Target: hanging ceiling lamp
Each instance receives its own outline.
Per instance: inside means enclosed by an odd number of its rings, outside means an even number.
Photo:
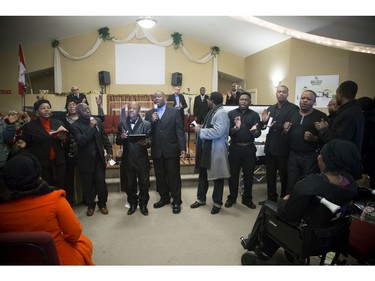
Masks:
[[[138,18],[136,22],[137,22],[140,27],[148,29],[154,27],[156,23],[156,20],[149,16],[142,16]]]

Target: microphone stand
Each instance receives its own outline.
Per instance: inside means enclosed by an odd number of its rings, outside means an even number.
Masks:
[[[188,101],[189,103],[187,113],[187,146],[186,155],[187,159],[189,162],[189,164],[191,164],[190,147],[189,148],[190,140],[190,122],[191,110],[190,112],[191,106],[191,101],[190,92],[190,88],[187,88],[188,92]]]

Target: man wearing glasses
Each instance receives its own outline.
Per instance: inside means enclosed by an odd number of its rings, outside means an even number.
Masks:
[[[71,92],[66,98],[66,102],[65,109],[70,101],[74,101],[77,104],[82,103],[82,102],[87,104],[88,106],[89,104],[85,94],[79,92],[79,88],[77,86],[73,85],[71,88]]]

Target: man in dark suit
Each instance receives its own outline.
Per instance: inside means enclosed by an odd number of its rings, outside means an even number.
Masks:
[[[279,85],[276,89],[275,95],[278,102],[270,106],[262,112],[262,129],[265,130],[268,128],[264,151],[265,155],[267,186],[267,200],[278,202],[279,196],[277,193],[277,174],[279,175],[281,187],[280,194],[280,198],[284,198],[287,193],[287,176],[289,148],[288,137],[284,132],[284,124],[287,120],[288,115],[293,111],[297,110],[298,106],[288,101],[289,90],[287,86],[283,85]],[[258,202],[263,206],[266,200]]]
[[[172,207],[174,215],[180,213],[182,204],[181,195],[180,156],[185,158],[186,154],[186,142],[184,134],[183,125],[179,111],[175,108],[167,106],[165,102],[165,94],[161,91],[156,91],[153,96],[153,102],[157,108],[147,111],[145,119],[152,123],[152,131],[151,154],[153,161],[155,173],[157,190],[161,197],[160,201],[154,204],[154,208],[160,208],[169,203],[172,197]]]
[[[139,115],[140,107],[139,103],[131,100],[128,105],[128,114],[127,118],[119,123],[117,136],[116,139],[116,144],[123,146],[123,151],[121,159],[120,173],[125,182],[121,181],[122,190],[123,188],[127,195],[127,200],[130,206],[127,214],[132,215],[136,210],[139,203],[141,213],[145,216],[148,215],[147,205],[149,200],[149,193],[150,183],[149,179],[150,173],[150,163],[147,150],[151,145],[150,135],[151,133],[151,124],[149,121],[145,120]],[[146,138],[136,141],[132,141],[131,136],[137,134],[144,134]],[[139,192],[137,195],[137,184],[139,187]]]
[[[105,179],[106,161],[112,158],[112,146],[104,129],[100,119],[92,117],[90,109],[88,105],[84,103],[81,103],[76,106],[76,111],[79,117],[71,126],[71,132],[77,144],[77,169],[81,176],[83,192],[83,197],[88,207],[86,215],[91,217],[94,213],[96,204],[95,199],[98,194],[98,202],[97,202],[100,212],[105,215],[108,214],[108,210],[106,206],[108,191]],[[107,154],[105,158],[104,152],[104,148]]]
[[[172,101],[173,103],[173,107],[177,108],[179,111],[181,116],[183,127],[184,125],[184,109],[187,108],[187,104],[185,99],[183,95],[180,92],[180,87],[175,87],[175,92],[174,94],[169,96],[167,101]]]
[[[194,100],[194,116],[195,120],[198,124],[202,124],[204,120],[204,119],[207,114],[209,110],[207,101],[208,97],[205,93],[206,93],[206,91],[205,87],[201,87],[200,90],[200,95],[196,96]]]
[[[85,103],[88,105],[89,105],[87,98],[85,94],[79,92],[79,90],[77,86],[73,85],[71,88],[71,92],[68,96],[67,94],[65,108],[67,108],[67,106],[70,101],[74,101],[76,104],[84,102]]]

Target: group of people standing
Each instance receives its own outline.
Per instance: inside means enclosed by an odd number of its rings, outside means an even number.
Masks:
[[[257,208],[252,200],[253,176],[257,160],[254,140],[259,137],[264,129],[269,129],[265,144],[265,153],[267,184],[267,200],[276,202],[279,197],[276,190],[277,172],[280,178],[281,188],[280,198],[287,198],[301,177],[319,172],[318,158],[322,146],[334,139],[341,139],[351,142],[361,151],[364,128],[364,119],[362,111],[355,99],[358,87],[354,81],[345,81],[337,88],[335,100],[338,110],[329,116],[313,107],[317,96],[313,90],[305,90],[301,95],[299,107],[287,101],[289,90],[284,84],[276,88],[277,103],[267,108],[261,116],[250,108],[251,102],[251,93],[233,91],[231,98],[238,99],[237,107],[227,113],[224,108],[223,94],[216,92],[206,95],[204,86],[200,88],[200,95],[195,97],[194,104],[196,143],[196,153],[195,170],[199,175],[196,200],[190,207],[194,209],[206,204],[206,196],[209,186],[209,181],[213,181],[212,206],[211,215],[219,213],[223,204],[224,182],[228,178],[229,194],[224,205],[228,209],[237,202],[240,171],[244,174],[244,186],[241,203],[251,209]],[[41,204],[59,199],[62,209],[43,209],[43,215],[57,211],[56,220],[50,223],[55,228],[62,224],[61,228],[69,234],[66,243],[71,246],[78,240],[76,251],[84,253],[65,259],[66,264],[91,264],[92,243],[81,234],[82,228],[68,204],[74,202],[73,189],[78,183],[75,177],[75,168],[78,172],[83,195],[82,200],[87,206],[86,216],[94,215],[96,204],[103,215],[108,215],[107,203],[108,191],[105,180],[107,161],[113,157],[112,146],[103,127],[103,113],[98,117],[93,117],[85,95],[80,93],[77,87],[73,86],[71,95],[67,96],[66,104],[67,114],[60,118],[53,118],[50,102],[43,98],[34,103],[36,118],[22,126],[22,136],[27,152],[17,154],[7,161],[1,158],[2,177],[0,199],[8,203],[0,205],[0,214],[14,208],[27,213],[35,202],[28,201],[28,195],[43,197]],[[180,159],[186,157],[186,142],[182,114],[187,102],[176,87],[176,93],[168,99],[162,90],[153,94],[154,107],[147,112],[144,120],[140,115],[140,105],[136,102],[129,102],[127,119],[119,123],[116,143],[123,148],[120,171],[129,206],[128,215],[132,215],[139,208],[144,217],[148,215],[150,164],[148,153],[149,147],[156,178],[156,188],[161,200],[153,204],[153,208],[160,208],[171,203],[173,214],[181,213],[181,188]],[[12,217],[11,221],[0,224],[0,231],[16,231],[19,227],[17,219]],[[9,115],[7,131],[1,135],[10,138],[9,134],[16,133],[12,125],[16,119]],[[355,180],[362,176],[360,164],[357,170],[351,169],[351,174]],[[35,223],[20,226],[31,230],[39,228]],[[168,100],[173,102],[173,106],[166,105]],[[101,101],[99,96],[97,103],[100,109]]]
[[[299,106],[293,104],[288,101],[289,89],[284,85],[278,86],[276,90],[277,103],[266,109],[261,116],[249,108],[251,101],[251,93],[233,91],[232,98],[238,98],[238,107],[227,113],[224,108],[224,99],[222,93],[216,92],[206,95],[204,86],[200,88],[200,95],[195,97],[194,106],[196,145],[195,172],[200,175],[197,190],[197,199],[190,207],[194,209],[206,204],[206,196],[209,186],[209,181],[213,181],[212,206],[211,214],[216,214],[220,212],[222,205],[229,209],[237,202],[240,172],[243,172],[244,185],[241,203],[251,209],[257,208],[252,199],[253,177],[257,159],[254,140],[259,137],[264,129],[269,129],[265,144],[265,154],[267,185],[267,199],[258,203],[262,206],[266,200],[277,201],[279,197],[276,190],[278,174],[280,179],[281,187],[280,199],[284,197],[292,191],[294,186],[301,177],[319,172],[317,158],[323,145],[334,138],[346,139],[354,143],[360,150],[361,144],[358,138],[363,135],[363,114],[355,103],[357,84],[352,81],[347,81],[338,86],[336,99],[340,109],[334,122],[329,120],[326,114],[314,108],[317,96],[313,90],[306,90],[302,93]],[[146,131],[129,129],[129,124],[119,124],[118,144],[143,145],[143,158],[128,155],[124,147],[122,170],[130,174],[135,165],[139,173],[143,172],[139,161],[147,162],[147,148],[151,146],[151,156],[155,170],[157,190],[161,198],[153,207],[159,208],[172,202],[173,213],[179,213],[181,209],[181,190],[180,157],[184,158],[186,154],[186,146],[181,119],[171,116],[180,112],[183,104],[176,102],[172,108],[166,104],[166,98],[163,92],[157,91],[153,97],[155,108],[147,112],[145,120],[141,120],[138,113],[135,119],[152,124],[146,126]],[[128,189],[132,186],[132,195],[127,194],[130,205],[129,214],[133,214],[137,206],[135,176],[127,175],[131,179]],[[140,180],[140,189],[139,204],[144,215],[148,213],[146,199],[150,196],[141,196],[149,185],[149,181]],[[147,143],[133,143],[127,140],[124,131],[137,134],[147,134]],[[224,180],[228,178],[229,194],[223,205]],[[353,129],[345,130],[347,126],[340,121],[349,118]],[[177,95],[182,101],[181,94],[177,92],[167,100],[172,101]],[[345,110],[350,103],[352,109],[349,115]],[[360,169],[356,178],[362,177]],[[147,173],[139,178],[149,178]],[[128,163],[132,159],[133,165]]]
[[[317,96],[314,91],[306,90],[301,95],[299,107],[287,101],[289,89],[284,85],[278,86],[276,92],[277,103],[263,112],[262,117],[263,124],[266,124],[272,118],[265,144],[265,154],[267,185],[267,199],[276,202],[278,198],[276,187],[277,171],[280,178],[281,188],[281,198],[290,193],[299,179],[304,176],[319,172],[317,158],[323,145],[334,139],[342,139],[352,142],[361,151],[364,127],[364,119],[362,111],[355,99],[358,87],[354,81],[345,81],[339,85],[334,99],[329,102],[328,107],[336,107],[337,111],[329,110],[329,116],[313,107]],[[354,178],[359,180],[362,176],[360,168]],[[265,201],[259,202],[262,206]]]
[[[102,214],[109,214],[106,205],[108,192],[105,180],[106,159],[103,154],[106,148],[107,156],[111,157],[112,147],[103,129],[100,119],[92,117],[85,95],[79,93],[78,88],[72,86],[72,95],[67,96],[66,104],[67,114],[60,118],[53,118],[50,101],[42,98],[34,103],[35,118],[23,125],[21,138],[24,143],[23,149],[6,160],[5,165],[1,167],[0,188],[0,232],[6,232],[45,231],[50,233],[54,240],[61,265],[93,265],[92,256],[93,247],[92,243],[82,232],[82,227],[71,206],[73,196],[70,188],[74,183],[74,173],[70,174],[76,166],[82,179],[83,195],[83,200],[88,206],[86,214],[92,217],[97,203]],[[15,120],[10,116],[7,121],[11,129]],[[94,202],[98,195],[98,203]]]

